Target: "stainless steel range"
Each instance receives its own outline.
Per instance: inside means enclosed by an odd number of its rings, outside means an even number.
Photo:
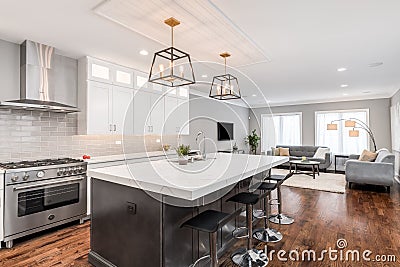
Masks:
[[[6,243],[6,248],[12,248],[14,239],[46,229],[62,224],[76,220],[82,221],[86,214],[87,190],[86,177],[87,163],[80,160],[68,158],[53,159],[0,164],[0,168],[4,169],[4,209],[3,213],[4,217],[3,239]]]

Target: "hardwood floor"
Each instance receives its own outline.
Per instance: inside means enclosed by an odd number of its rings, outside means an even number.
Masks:
[[[347,247],[343,250],[372,250],[371,259],[377,254],[386,255],[395,255],[397,261],[384,263],[362,261],[358,262],[346,261],[330,261],[327,253],[323,261],[292,261],[282,262],[277,259],[277,253],[273,254],[273,258],[268,266],[400,266],[400,187],[397,183],[392,189],[390,194],[385,192],[383,187],[363,186],[354,185],[352,190],[347,189],[345,194],[331,193],[313,190],[283,187],[282,192],[284,200],[284,211],[295,218],[295,224],[281,226],[274,224],[270,225],[279,230],[284,236],[282,241],[268,246],[268,250],[284,250],[288,253],[292,250],[303,251],[309,249],[315,250],[318,258],[320,252],[325,249],[338,249],[336,242],[339,238],[347,240]],[[55,230],[48,231],[37,236],[18,240],[12,249],[0,249],[0,266],[14,267],[39,266],[91,266],[87,261],[87,254],[89,250],[89,239],[90,221],[80,225],[73,225]],[[220,261],[222,267],[235,266],[231,263],[228,252]],[[245,240],[240,240],[232,250],[245,244]],[[264,244],[260,243],[258,248],[264,248]]]

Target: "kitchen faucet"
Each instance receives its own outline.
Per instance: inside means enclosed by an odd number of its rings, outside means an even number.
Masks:
[[[206,147],[205,143],[206,141],[206,137],[203,131],[199,131],[197,134],[196,138],[196,142],[199,146],[199,150],[200,148],[199,137],[201,135],[203,135],[203,149],[200,153],[203,160],[207,159],[206,158]]]

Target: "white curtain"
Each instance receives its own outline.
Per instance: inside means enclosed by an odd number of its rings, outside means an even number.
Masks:
[[[262,151],[270,150],[271,147],[275,147],[277,145],[301,145],[301,136],[302,128],[301,121],[302,113],[292,113],[290,114],[266,115],[262,115],[261,145]]]
[[[316,145],[329,147],[334,154],[360,154],[363,149],[369,149],[368,136],[367,132],[362,129],[355,128],[359,131],[359,137],[349,137],[349,131],[353,128],[345,127],[345,121],[334,121],[337,120],[355,118],[360,120],[368,125],[367,116],[367,111],[357,111],[329,112],[317,112],[316,115]],[[332,122],[338,125],[338,130],[327,130],[327,125]]]

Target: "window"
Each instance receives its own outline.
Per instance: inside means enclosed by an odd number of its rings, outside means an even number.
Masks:
[[[365,130],[356,128],[359,130],[359,137],[353,137],[349,136],[349,130],[354,129],[350,127],[345,127],[345,120],[353,118],[357,119],[368,125],[368,110],[347,110],[345,111],[316,112],[315,143],[316,145],[329,147],[334,154],[357,154],[361,153],[363,149],[369,149],[369,145],[367,132]],[[337,124],[337,130],[327,130],[327,125],[331,123]]]
[[[261,150],[264,152],[277,145],[301,145],[302,141],[302,113],[285,113],[283,114],[265,114],[261,116]]]

